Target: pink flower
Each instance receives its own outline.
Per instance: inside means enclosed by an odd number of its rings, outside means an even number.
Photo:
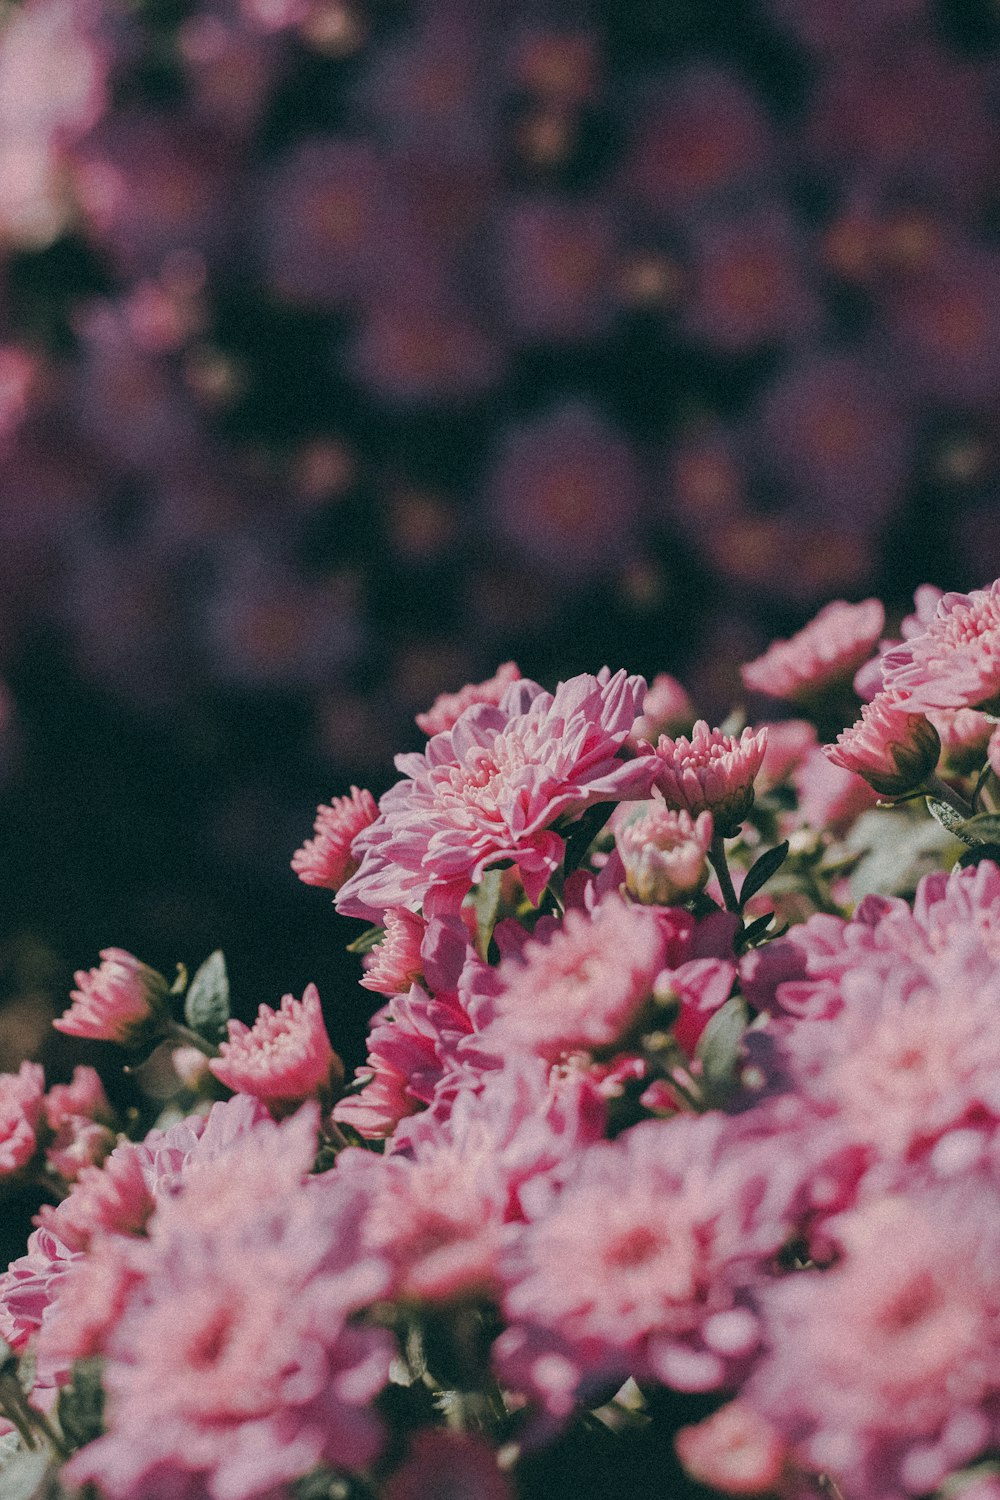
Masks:
[[[45,1099],[45,1119],[50,1128],[55,1131],[72,1118],[78,1117],[110,1123],[114,1115],[99,1076],[92,1067],[78,1066],[74,1070],[70,1084],[57,1084],[50,1088]]]
[[[945,1476],[995,1443],[997,1431],[997,1346],[1000,1323],[996,1190],[969,1182],[957,1189],[882,1198],[830,1222],[828,1232],[844,1253],[833,1268],[790,1275],[759,1291],[759,1303],[767,1321],[771,1351],[752,1379],[743,1397],[794,1442],[793,1460],[831,1475],[846,1494],[924,1494],[935,1490]]]
[[[768,724],[768,740],[760,772],[755,786],[758,792],[767,791],[786,782],[802,765],[806,757],[817,745],[817,734],[812,724],[805,720],[791,719]]]
[[[405,1461],[385,1485],[384,1500],[479,1500],[513,1500],[513,1491],[498,1467],[495,1451],[479,1436],[435,1428],[423,1428],[414,1435]]]
[[[741,676],[748,689],[776,698],[808,702],[834,687],[849,682],[858,668],[869,657],[884,627],[884,608],[878,600],[870,599],[856,605],[836,601],[824,607],[810,623],[789,639],[774,642],[761,657],[741,667]]]
[[[532,1219],[512,1242],[502,1265],[507,1288],[503,1304],[510,1326],[495,1346],[501,1372],[517,1388],[532,1390],[553,1417],[566,1416],[577,1390],[632,1374],[636,1379],[655,1379],[680,1390],[713,1390],[758,1347],[758,1320],[741,1302],[739,1291],[755,1281],[789,1232],[792,1183],[781,1156],[762,1150],[760,1141],[744,1150],[735,1124],[716,1113],[639,1124],[610,1143],[596,1144],[577,1158],[574,1172],[543,1215]]]
[[[228,1021],[228,1039],[220,1044],[220,1057],[209,1062],[212,1073],[231,1090],[249,1094],[283,1110],[329,1088],[332,1079],[343,1075],[343,1068],[330,1043],[324,1023],[319,995],[314,983],[307,986],[300,1001],[289,995],[283,997],[278,1012],[261,1003],[256,1020],[250,1028],[237,1020]]]
[[[1000,729],[994,729],[990,738],[988,748],[988,758],[991,770],[994,776],[1000,778]]]
[[[657,766],[654,783],[668,805],[685,810],[695,817],[706,810],[712,813],[716,829],[723,837],[733,837],[753,804],[753,782],[762,765],[769,732],[765,726],[756,732],[747,726],[738,739],[725,735],[720,729],[710,729],[706,721],[698,720],[689,738],[661,736],[656,748]]]
[[[628,905],[611,895],[589,913],[568,909],[561,925],[527,942],[519,959],[504,960],[497,972],[498,992],[492,1003],[492,1019],[480,1035],[483,1048],[504,1057],[514,1048],[553,1061],[574,1050],[594,1051],[608,1048],[621,1038],[649,1000],[658,974],[666,959],[665,934],[654,912]]]
[[[0,1177],[11,1174],[27,1164],[35,1153],[37,1145],[37,1132],[43,1120],[45,1083],[43,1067],[27,1061],[22,1063],[17,1074],[0,1074]]]
[[[644,904],[668,905],[692,896],[704,885],[708,875],[706,856],[712,841],[713,825],[711,812],[703,812],[694,820],[688,812],[669,810],[661,799],[640,804],[635,816],[618,825],[615,835],[616,846],[626,871],[626,885],[631,895]]]
[[[314,826],[315,838],[309,840],[292,856],[291,867],[304,883],[337,891],[357,869],[358,861],[350,854],[354,838],[375,820],[377,813],[375,801],[370,792],[352,786],[348,796],[334,798],[330,804],[318,806]]]
[[[878,798],[877,794],[861,776],[834,765],[818,746],[807,754],[793,774],[793,784],[798,797],[798,807],[794,817],[796,826],[806,826],[817,830],[828,829],[837,836],[843,835],[862,813],[874,807]]]
[[[687,1473],[701,1485],[730,1494],[751,1496],[776,1490],[784,1468],[787,1445],[777,1430],[762,1416],[737,1399],[728,1403],[696,1425],[679,1429],[675,1437],[675,1449]]]
[[[72,1006],[54,1024],[55,1028],[67,1034],[95,1040],[109,1040],[127,1044],[161,1010],[166,994],[166,983],[161,976],[125,950],[110,948],[101,951],[102,964],[88,973],[79,970],[75,975],[76,988],[71,993]]]
[[[882,796],[901,796],[919,788],[937,765],[941,744],[937,731],[924,714],[909,712],[907,703],[884,691],[862,706],[861,718],[855,725],[839,734],[835,745],[824,746],[824,752],[833,764],[861,776]]]
[[[992,725],[987,715],[971,709],[939,709],[928,711],[927,717],[939,735],[941,746],[941,760],[945,773],[959,776],[980,770],[987,754]]]
[[[564,841],[551,825],[577,816],[594,803],[648,793],[651,756],[627,763],[617,755],[632,727],[644,685],[642,679],[604,672],[598,678],[584,674],[560,685],[553,696],[529,681],[511,683],[499,705],[477,704],[465,710],[453,729],[432,737],[425,752],[396,758],[405,778],[383,795],[378,820],[357,839],[361,868],[338,892],[338,911],[379,921],[387,907],[458,909],[467,892],[491,866],[509,860],[516,864],[529,899],[536,902],[563,858]]]
[[[47,1166],[68,1181],[76,1180],[83,1169],[100,1163],[114,1148],[115,1135],[106,1125],[83,1117],[69,1117],[63,1123],[45,1151]]]
[[[464,710],[474,703],[499,704],[509,684],[520,679],[520,670],[512,660],[500,665],[492,677],[481,683],[467,685],[455,693],[442,693],[437,697],[429,710],[416,716],[417,724],[429,737],[452,729]]]
[[[193,1163],[175,1195],[161,1202],[144,1244],[136,1244],[130,1261],[138,1275],[103,1343],[107,1432],[76,1454],[66,1475],[74,1484],[93,1481],[110,1500],[173,1496],[193,1479],[217,1500],[244,1500],[273,1493],[323,1461],[348,1469],[366,1465],[380,1451],[384,1431],[370,1404],[387,1381],[392,1342],[382,1330],[351,1324],[353,1315],[388,1289],[388,1267],[359,1241],[360,1194],[344,1173],[307,1178],[316,1145],[316,1111],[308,1108],[279,1127],[264,1121],[213,1159]],[[149,1422],[152,1401],[158,1421]]]
[[[421,977],[424,963],[421,947],[427,927],[426,921],[419,915],[402,908],[386,911],[384,936],[364,958],[365,973],[360,982],[363,987],[391,997],[405,992]]]
[[[945,593],[924,632],[913,636],[883,657],[883,679],[886,688],[905,698],[913,711],[942,708],[978,708],[995,713],[1000,707],[1000,579],[985,590],[976,590],[969,594]]]

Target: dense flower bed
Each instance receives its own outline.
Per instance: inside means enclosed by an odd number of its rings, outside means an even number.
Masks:
[[[0,1406],[8,1419],[0,1494],[44,1496],[91,1485],[104,1500],[529,1496],[554,1493],[544,1455],[602,1451],[623,1495],[643,1493],[641,1455],[659,1441],[683,1480],[724,1493],[878,1500],[997,1493],[1000,1419],[1000,786],[997,777],[998,585],[963,596],[922,589],[898,641],[885,638],[881,606],[839,604],[744,668],[746,684],[774,696],[755,726],[699,721],[680,683],[603,670],[544,689],[506,663],[493,678],[438,701],[422,719],[426,749],[399,758],[400,781],[377,803],[357,787],[318,810],[314,836],[293,859],[304,883],[335,891],[337,907],[369,924],[357,940],[366,987],[386,1002],[371,1020],[368,1062],[347,1082],[313,985],[246,1025],[231,1019],[222,955],[171,982],[119,948],[78,978],[60,1030],[173,1063],[174,1096],[153,1128],[117,1119],[92,1067],[49,1089],[36,1063],[0,1078],[0,1178],[7,1189],[34,1182],[47,1194],[25,1252],[0,1278]],[[855,689],[867,701],[835,743],[818,744]]]

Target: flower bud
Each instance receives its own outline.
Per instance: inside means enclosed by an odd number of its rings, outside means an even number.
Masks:
[[[655,752],[661,763],[653,782],[668,805],[696,816],[706,810],[712,813],[716,832],[725,837],[734,837],[753,804],[755,779],[761,767],[766,749],[768,732],[766,726],[755,732],[746,727],[739,739],[726,735],[719,729],[711,729],[706,721],[700,720],[695,724],[690,738],[661,736]]]
[[[161,975],[124,950],[110,948],[101,951],[101,965],[87,972],[79,971],[74,975],[77,988],[71,991],[72,1006],[52,1025],[63,1033],[89,1039],[129,1043],[163,1008],[168,986]]]
[[[918,789],[937,765],[941,746],[938,732],[923,713],[909,712],[904,703],[889,693],[880,693],[862,708],[862,717],[856,724],[839,735],[836,745],[824,746],[824,752],[833,764],[863,777],[880,796],[901,796]]]
[[[626,872],[626,886],[630,894],[642,904],[669,905],[693,896],[704,886],[708,875],[707,854],[713,834],[712,814],[703,811],[695,820],[687,811],[668,809],[661,799],[640,804],[638,813],[616,831],[616,844]]]

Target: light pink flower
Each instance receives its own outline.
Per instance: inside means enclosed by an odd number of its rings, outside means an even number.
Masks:
[[[392,1343],[381,1329],[351,1325],[353,1315],[388,1289],[388,1267],[359,1241],[360,1195],[345,1174],[307,1178],[316,1144],[316,1110],[308,1107],[280,1127],[264,1121],[213,1160],[193,1162],[176,1193],[160,1203],[145,1244],[135,1244],[132,1263],[139,1273],[119,1317],[103,1341],[107,1432],[77,1453],[67,1474],[73,1483],[93,1482],[112,1500],[173,1496],[196,1475],[213,1500],[241,1500],[271,1494],[323,1461],[345,1468],[364,1466],[379,1453],[384,1431],[370,1404],[386,1382]],[[158,1420],[149,1422],[153,1402]]]
[[[704,811],[694,820],[688,812],[668,809],[663,801],[654,800],[640,805],[635,816],[619,824],[615,833],[615,842],[626,873],[626,883],[629,893],[642,903],[665,905],[684,900],[696,894],[708,878],[707,855],[713,836],[712,814]]]
[[[480,683],[467,685],[454,693],[442,693],[437,697],[429,710],[416,716],[417,724],[429,737],[452,729],[464,710],[474,703],[498,704],[509,684],[520,679],[520,670],[512,660],[500,665],[492,677]]]
[[[701,1485],[730,1494],[752,1495],[770,1492],[776,1489],[784,1468],[787,1444],[775,1427],[746,1404],[735,1399],[696,1425],[679,1429],[674,1440],[678,1456],[687,1473]]]
[[[563,858],[564,840],[552,826],[562,819],[571,820],[594,803],[648,794],[652,756],[624,763],[617,755],[632,727],[644,686],[642,679],[604,672],[598,677],[583,674],[560,685],[553,696],[527,680],[511,683],[499,705],[478,704],[466,709],[452,729],[430,739],[425,753],[398,756],[396,764],[405,777],[381,798],[379,819],[359,836],[356,848],[362,858],[359,870],[338,892],[337,908],[347,914],[379,921],[388,906],[456,911],[469,890],[491,866],[509,860],[516,864],[529,899],[536,902]]]
[[[566,1415],[577,1391],[630,1374],[684,1390],[713,1390],[758,1347],[758,1324],[738,1293],[759,1277],[789,1232],[792,1183],[781,1156],[756,1142],[750,1150],[741,1146],[738,1127],[715,1113],[639,1124],[612,1142],[595,1145],[578,1157],[575,1170],[548,1210],[521,1230],[504,1259],[505,1310],[510,1326],[495,1346],[502,1376],[536,1396],[554,1418]]]
[[[484,1049],[505,1057],[513,1048],[553,1061],[574,1050],[596,1051],[609,1047],[622,1037],[650,999],[656,978],[666,960],[665,934],[653,910],[626,905],[616,895],[604,899],[591,913],[568,909],[561,925],[527,942],[520,958],[504,960],[497,971],[498,992],[492,1002],[492,1018],[479,1038]]]
[[[756,791],[764,792],[784,783],[798,770],[805,758],[818,744],[817,734],[812,724],[805,720],[791,719],[768,724],[768,740],[762,765],[756,783]]]
[[[43,1069],[38,1063],[22,1062],[18,1074],[0,1074],[0,1177],[11,1174],[27,1164],[35,1153],[37,1146],[37,1133],[43,1120],[45,1083]]]
[[[724,734],[720,729],[711,729],[706,721],[698,720],[689,738],[661,736],[656,748],[657,765],[654,783],[669,806],[685,810],[695,817],[706,810],[712,813],[716,831],[725,837],[734,836],[753,803],[753,783],[762,765],[768,737],[767,726],[755,731],[747,726],[738,739]]]
[[[918,789],[938,764],[941,744],[937,731],[925,715],[909,711],[908,702],[883,691],[862,706],[860,721],[838,735],[836,744],[824,746],[824,752],[833,764],[861,776],[882,796],[900,796]]]
[[[406,992],[421,977],[424,963],[421,947],[427,927],[424,917],[403,908],[386,911],[384,937],[364,958],[365,973],[359,983],[364,987],[390,997]]]
[[[483,1439],[475,1435],[436,1428],[423,1428],[414,1435],[405,1461],[386,1484],[384,1491],[385,1500],[476,1500],[513,1500],[513,1491],[498,1467],[496,1453]]]
[[[907,699],[913,711],[942,708],[979,708],[995,713],[1000,707],[1000,579],[988,588],[967,594],[947,593],[940,598],[935,613],[922,634],[914,635],[883,657],[883,679],[886,688]]]
[[[48,1167],[68,1181],[76,1180],[84,1168],[99,1164],[115,1146],[115,1135],[105,1124],[80,1116],[65,1118],[51,1143],[46,1146],[45,1159]]]
[[[790,639],[775,641],[761,657],[741,667],[741,676],[748,689],[776,698],[797,701],[809,701],[850,680],[877,643],[884,625],[884,608],[878,600],[870,599],[855,605],[837,600],[821,609],[814,619]]]
[[[307,841],[292,857],[291,867],[304,883],[337,891],[356,870],[359,861],[352,856],[351,848],[354,838],[375,820],[378,811],[371,792],[352,786],[348,796],[334,798],[331,803],[318,806],[314,826],[315,837]]]
[[[681,683],[668,673],[659,673],[653,679],[643,700],[642,713],[634,725],[633,733],[636,738],[655,744],[660,734],[676,733],[690,728],[696,717],[689,695]]]
[[[987,755],[992,726],[988,716],[970,708],[929,710],[927,717],[938,733],[941,744],[941,762],[946,774],[959,776],[979,771]]]
[[[128,1043],[145,1024],[151,1021],[162,1007],[167,987],[161,975],[124,950],[110,948],[101,951],[102,965],[88,972],[78,971],[75,975],[76,988],[71,993],[72,1006],[52,1025],[67,1034],[90,1039]]]
[[[828,829],[836,835],[843,835],[862,813],[875,806],[878,795],[861,776],[833,764],[818,746],[809,752],[793,773],[793,784],[798,797],[798,807],[794,816],[795,826],[806,826],[817,830]]]
[[[794,1441],[794,1460],[831,1475],[846,1494],[924,1494],[935,1490],[945,1476],[995,1443],[998,1426],[997,1348],[1000,1324],[996,1195],[983,1184],[966,1183],[949,1191],[882,1198],[830,1222],[828,1233],[842,1248],[842,1259],[828,1271],[795,1273],[760,1290],[759,1303],[768,1323],[771,1352],[745,1390],[745,1399]]]
[[[52,1130],[56,1131],[70,1119],[77,1117],[109,1123],[113,1118],[113,1112],[98,1074],[92,1067],[78,1066],[74,1069],[70,1084],[58,1084],[51,1087],[46,1096],[44,1105],[46,1122]]]
[[[250,1028],[237,1020],[228,1021],[228,1039],[220,1044],[220,1057],[209,1062],[212,1073],[234,1092],[249,1094],[283,1110],[329,1088],[332,1079],[343,1076],[343,1067],[329,1041],[316,985],[308,984],[300,1001],[286,994],[277,1011],[261,1003],[256,1020]]]

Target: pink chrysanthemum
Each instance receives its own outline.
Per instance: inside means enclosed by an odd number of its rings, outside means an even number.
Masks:
[[[654,783],[669,806],[685,810],[695,817],[706,810],[712,813],[716,831],[726,837],[734,836],[753,803],[754,791],[753,784],[763,762],[768,736],[767,726],[755,731],[746,727],[739,738],[727,736],[719,729],[711,729],[706,721],[698,720],[689,738],[661,736],[656,748],[657,766]]]
[[[959,1189],[881,1199],[831,1222],[827,1229],[845,1253],[833,1269],[789,1275],[758,1294],[769,1327],[771,1351],[746,1388],[745,1398],[794,1442],[794,1459],[831,1476],[846,1495],[930,1494],[948,1474],[995,1443],[1000,1426],[998,1347],[1000,1332],[998,1201],[986,1184],[966,1183]]]
[[[425,753],[398,756],[396,764],[405,777],[381,798],[379,819],[357,839],[362,866],[338,893],[337,908],[345,914],[378,921],[389,906],[456,911],[469,890],[490,867],[508,860],[515,863],[529,898],[536,903],[563,856],[564,840],[552,825],[576,817],[594,803],[648,794],[652,757],[625,762],[618,753],[633,726],[644,686],[641,678],[604,672],[598,678],[584,674],[560,685],[553,696],[527,680],[511,683],[499,705],[478,704],[466,709],[452,730],[432,737]]]
[[[101,950],[102,965],[88,972],[78,971],[75,975],[76,988],[71,993],[72,1006],[54,1024],[55,1028],[67,1034],[95,1040],[109,1040],[127,1044],[153,1017],[162,1006],[166,992],[166,984],[162,976],[126,951],[116,948]]]
[[[328,1088],[333,1077],[342,1076],[342,1066],[329,1041],[316,985],[308,984],[300,1001],[286,994],[277,1011],[262,1003],[252,1028],[236,1020],[228,1021],[228,1040],[220,1043],[220,1057],[209,1062],[212,1073],[228,1087],[284,1109]]]
[[[509,661],[500,665],[493,677],[480,683],[467,685],[455,693],[442,693],[437,697],[429,710],[416,716],[416,722],[419,728],[430,737],[452,729],[465,709],[476,703],[498,705],[509,684],[520,679],[521,673],[515,662]]]
[[[758,1321],[742,1303],[738,1292],[758,1278],[789,1232],[792,1182],[783,1155],[741,1147],[738,1129],[720,1113],[639,1124],[610,1144],[599,1143],[578,1157],[576,1170],[547,1212],[526,1226],[511,1245],[502,1267],[507,1285],[504,1306],[511,1327],[498,1339],[497,1354],[504,1377],[535,1394],[553,1417],[565,1416],[579,1387],[631,1375],[685,1390],[712,1390],[758,1347]]]
[[[940,755],[941,742],[937,731],[924,714],[909,711],[908,704],[883,691],[862,706],[860,721],[838,735],[836,744],[824,746],[824,752],[833,764],[862,777],[881,796],[901,796],[918,789],[936,766]]]
[[[318,806],[314,826],[315,837],[307,841],[292,857],[291,867],[304,883],[337,891],[357,869],[359,861],[350,853],[354,838],[375,820],[377,813],[375,800],[369,791],[352,786],[348,796],[334,798],[331,803]]]
[[[388,1289],[388,1267],[359,1241],[359,1193],[341,1173],[307,1179],[315,1148],[316,1111],[308,1108],[281,1127],[261,1125],[216,1160],[195,1165],[174,1196],[162,1202],[150,1226],[150,1239],[132,1252],[139,1275],[103,1345],[107,1433],[77,1452],[66,1473],[73,1484],[91,1481],[111,1500],[165,1500],[196,1480],[214,1500],[245,1500],[274,1493],[323,1461],[348,1469],[366,1465],[381,1449],[383,1427],[369,1406],[387,1379],[392,1342],[382,1330],[352,1325],[353,1315]]]
[[[712,841],[713,823],[711,812],[702,812],[695,820],[687,812],[668,809],[662,800],[642,804],[634,817],[623,822],[616,829],[615,842],[626,873],[626,883],[629,893],[642,903],[666,905],[692,897],[704,884],[708,875],[706,857]]]
[[[43,1067],[35,1063],[23,1062],[17,1074],[0,1074],[0,1177],[11,1174],[27,1164],[34,1154],[37,1146],[37,1132],[43,1116],[45,1084]]]
[[[878,600],[870,599],[855,605],[836,600],[821,609],[814,619],[790,639],[775,641],[760,658],[741,667],[741,675],[746,688],[774,698],[796,701],[811,701],[833,687],[849,681],[871,653],[884,627],[884,608]]]
[[[923,633],[914,635],[883,657],[883,678],[885,687],[906,699],[913,712],[941,708],[979,708],[995,713],[1000,709],[1000,579],[987,588],[966,594],[946,593],[940,599],[934,614]]]
[[[70,1084],[57,1084],[50,1088],[45,1099],[45,1121],[55,1132],[70,1119],[81,1117],[109,1124],[113,1117],[113,1112],[99,1076],[92,1067],[78,1066],[74,1069]]]
[[[390,997],[406,992],[422,975],[423,961],[421,946],[428,926],[423,917],[404,908],[386,911],[384,937],[364,959],[365,974],[359,982],[363,987]]]

